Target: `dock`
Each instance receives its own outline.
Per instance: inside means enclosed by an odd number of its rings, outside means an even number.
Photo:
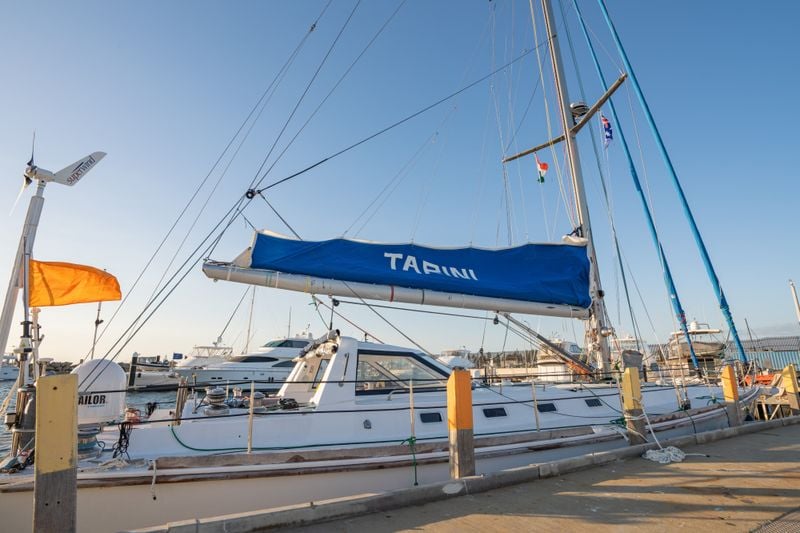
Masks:
[[[677,445],[688,455],[683,462],[664,465],[641,458],[642,451],[653,444],[636,446],[526,467],[490,476],[481,476],[376,495],[369,495],[226,516],[178,522],[138,531],[145,532],[263,531],[269,529],[302,532],[410,531],[497,531],[522,530],[563,532],[590,529],[594,531],[755,531],[800,531],[800,417],[787,418],[671,439],[667,444]]]

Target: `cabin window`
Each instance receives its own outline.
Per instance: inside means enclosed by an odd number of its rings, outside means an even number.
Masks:
[[[306,340],[282,339],[278,339],[266,343],[263,347],[273,347],[296,348],[304,348],[310,341]]]
[[[602,403],[599,398],[591,398],[589,399],[585,399],[585,402],[588,407],[601,407]]]
[[[420,414],[420,418],[421,422],[426,423],[431,423],[442,422],[442,415],[438,412],[424,412]]]
[[[280,347],[298,348],[302,349],[308,345],[310,341],[304,340],[288,340],[283,343]]]
[[[265,356],[257,355],[244,355],[242,356],[231,357],[230,361],[235,362],[247,363],[260,362],[274,362],[279,360],[274,357]]]
[[[286,360],[288,361],[283,361],[275,364],[273,367],[293,367],[295,366],[295,362],[291,360]]]
[[[440,370],[420,359],[412,353],[367,353],[359,352],[356,373],[356,393],[373,394],[386,393],[396,390],[408,390],[411,381],[415,390],[436,387],[446,387],[447,376]]]
[[[538,403],[537,406],[538,411],[543,413],[548,412],[553,412],[557,411],[556,407],[554,403]]]
[[[483,410],[484,416],[488,418],[503,417],[507,416],[505,408],[484,408]]]

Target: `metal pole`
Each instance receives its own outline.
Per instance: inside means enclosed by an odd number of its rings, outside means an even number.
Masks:
[[[0,319],[0,353],[5,353],[16,303],[20,290],[23,286],[22,273],[21,267],[26,253],[31,254],[44,202],[43,193],[46,183],[45,181],[38,181],[36,192],[30,201],[11,274]]]
[[[248,436],[247,453],[252,454],[253,429],[254,407],[255,380],[251,381],[251,386],[249,404],[248,431]]]
[[[674,187],[679,197],[685,215],[688,221],[708,275],[718,300],[721,311],[727,323],[742,362],[747,362],[747,358],[726,299],[706,248],[673,165],[661,136],[626,53],[607,10],[604,0],[597,0],[632,83],[633,87],[655,139],[665,165],[669,173]]]
[[[20,370],[23,371],[24,384],[31,384],[36,378],[38,374],[35,366],[37,361],[33,360],[33,377],[30,372],[29,355],[33,355],[33,345],[31,333],[31,327],[29,302],[30,254],[26,238],[23,244],[25,251],[23,258],[22,270],[23,274],[23,312],[24,318],[22,323],[23,331],[18,349],[19,354]]]
[[[95,350],[99,326],[104,321],[100,319],[101,308],[102,302],[98,302],[96,318],[95,322],[93,341],[91,350],[90,359],[94,359]]]
[[[415,433],[415,414],[414,395],[413,378],[409,382],[409,396],[410,418],[410,429],[412,438],[416,438]]]
[[[609,366],[610,352],[607,338],[602,334],[607,330],[605,322],[605,311],[596,255],[591,227],[590,218],[575,135],[572,131],[571,118],[566,82],[560,58],[560,50],[555,29],[555,24],[549,0],[541,0],[544,14],[546,29],[550,43],[550,53],[553,66],[554,79],[559,100],[560,113],[567,149],[567,156],[571,173],[579,225],[576,233],[587,240],[587,252],[590,263],[590,292],[592,299],[592,311],[586,334],[586,348],[589,353],[597,353],[598,368],[605,373]]]

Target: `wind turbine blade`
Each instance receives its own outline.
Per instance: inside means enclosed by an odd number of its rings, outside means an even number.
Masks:
[[[34,162],[35,144],[35,138],[36,134],[34,129],[32,140],[31,158],[27,164],[29,166],[33,166]]]
[[[15,200],[9,213],[10,217],[13,213],[20,199],[28,185],[27,181],[23,180],[23,184]]]

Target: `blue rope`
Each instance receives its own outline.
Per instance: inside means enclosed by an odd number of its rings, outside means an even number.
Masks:
[[[748,362],[727,302],[709,255],[699,231],[679,180],[664,143],[626,53],[607,10],[604,0],[598,0],[601,9],[634,88],[636,94],[657,144],[664,163],[670,175],[672,183],[678,194],[685,215],[688,221],[708,275],[718,300],[720,308],[732,335],[740,358],[742,362]]]
[[[679,323],[690,350],[690,355],[694,366],[699,372],[700,367],[688,331],[685,314],[676,289],[674,282],[655,224],[654,219],[641,184],[628,143],[623,132],[622,125],[611,97],[608,101],[617,130],[618,136],[622,144],[628,163],[633,182],[642,204],[650,233],[661,263],[664,279],[675,315]],[[602,71],[593,45],[591,41],[578,5],[577,1],[573,0],[573,4],[579,19],[580,25],[593,59],[595,68],[605,91],[608,85]]]

